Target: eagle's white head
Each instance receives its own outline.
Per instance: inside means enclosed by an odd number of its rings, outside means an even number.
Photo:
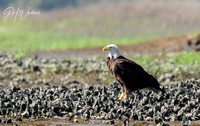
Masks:
[[[120,56],[120,52],[118,47],[114,44],[110,44],[106,46],[102,49],[103,53],[104,51],[108,51],[109,55],[108,53],[108,57],[112,58],[110,59],[114,58],[115,59],[119,57]]]

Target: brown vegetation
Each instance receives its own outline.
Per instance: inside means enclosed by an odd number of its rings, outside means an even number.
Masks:
[[[46,20],[56,21],[57,29],[75,33],[76,34],[85,34],[98,36],[109,37],[126,37],[145,36],[154,38],[157,37],[163,37],[179,35],[189,33],[198,32],[200,28],[200,17],[199,19],[200,12],[199,10],[200,6],[200,2],[196,1],[135,1],[129,2],[123,2],[108,4],[110,3],[104,3],[87,6],[83,6],[74,8],[69,7],[61,10],[57,10],[49,12],[42,12],[39,18],[42,20],[48,21]]]

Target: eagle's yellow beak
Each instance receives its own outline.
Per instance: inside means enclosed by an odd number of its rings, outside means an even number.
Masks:
[[[106,46],[102,49],[102,52],[109,50]]]

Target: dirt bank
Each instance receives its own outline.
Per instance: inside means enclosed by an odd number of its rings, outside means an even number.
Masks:
[[[199,41],[199,35],[182,35],[184,36],[172,37],[156,40],[154,40],[142,43],[137,44],[125,45],[119,45],[119,47],[122,53],[127,53],[131,54],[133,53],[146,54],[150,54],[155,55],[159,53],[161,53],[165,54],[171,52],[179,52],[189,50],[195,50],[195,47],[191,47],[187,45],[189,41],[194,42],[194,40],[198,39]],[[85,58],[97,55],[103,56],[104,54],[101,52],[102,48],[103,47],[96,47],[94,48],[73,49],[66,49],[48,50],[49,51],[44,50],[40,50],[32,52],[30,52],[30,55],[36,55],[42,57],[63,57],[74,58],[72,57],[81,58]]]

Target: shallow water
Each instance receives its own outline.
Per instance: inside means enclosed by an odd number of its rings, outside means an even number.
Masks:
[[[12,121],[14,122],[9,124],[10,125],[17,125],[15,124],[20,125],[27,126],[31,125],[38,126],[95,126],[93,125],[98,126],[114,126],[109,124],[105,124],[103,121],[105,120],[92,120],[84,121],[81,119],[76,119],[79,121],[75,123],[74,124],[73,120],[71,121],[67,118],[55,118],[51,119],[35,119],[37,120],[29,119],[25,119],[21,122]],[[120,124],[118,123],[120,122],[115,122],[117,123],[113,125],[116,125]],[[7,123],[5,123],[0,123],[0,125],[3,125]],[[1,120],[5,121],[8,119],[3,119]]]
[[[21,122],[14,122],[13,120],[13,123],[7,125],[16,126],[16,124],[21,126],[119,126],[124,124],[125,122],[124,122],[120,120],[114,120],[114,124],[108,124],[109,121],[105,120],[92,120],[84,121],[81,119],[77,119],[78,122],[74,123],[73,120],[71,121],[67,118],[54,118],[50,119],[35,119],[37,120],[29,119],[25,119]],[[127,123],[131,126],[153,126],[155,125],[153,121],[140,121],[135,120],[128,122],[125,123],[127,124]],[[178,125],[182,125],[182,122],[178,121],[174,121],[176,122],[164,122],[167,124],[174,126]],[[192,121],[191,124],[191,126],[198,126],[200,125],[200,121]],[[5,123],[0,123],[0,125],[5,125]],[[7,119],[3,119],[4,121]]]

